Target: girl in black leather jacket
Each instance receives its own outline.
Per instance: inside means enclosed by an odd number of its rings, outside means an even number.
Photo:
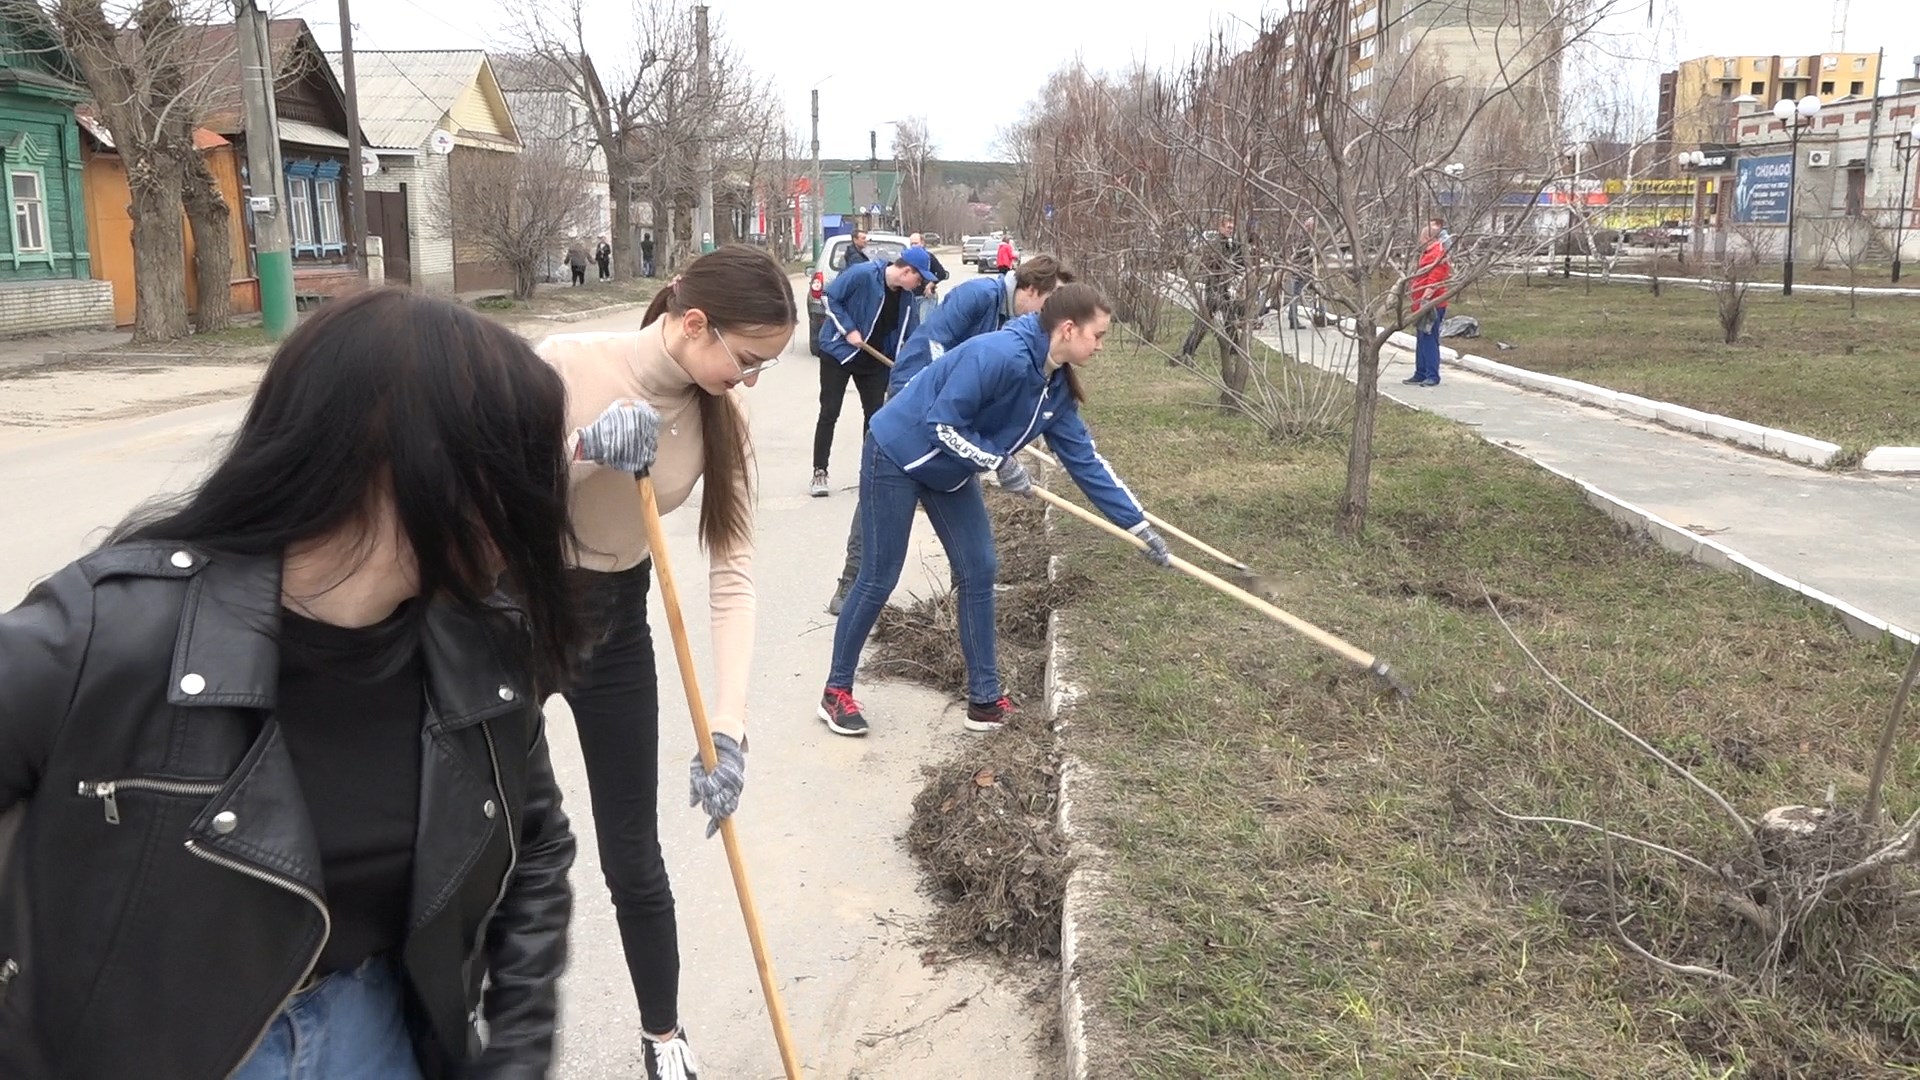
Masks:
[[[569,541],[564,390],[558,376],[511,331],[445,302],[385,290],[335,302],[306,322],[276,353],[231,447],[201,488],[124,524],[104,546],[51,576],[0,621],[0,816],[0,971],[0,1077],[282,1080],[291,1075],[346,1080],[544,1076],[550,1064],[571,899],[566,877],[575,849],[551,771],[539,707],[579,648],[563,576]],[[504,570],[516,586],[511,601],[493,588]]]

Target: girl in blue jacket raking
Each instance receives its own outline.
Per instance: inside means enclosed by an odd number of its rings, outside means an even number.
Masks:
[[[1111,306],[1092,285],[1066,284],[1053,291],[1038,313],[1018,317],[1004,329],[969,340],[923,371],[874,416],[863,452],[861,483],[863,563],[836,625],[832,666],[817,715],[838,735],[864,736],[869,726],[851,692],[861,652],[904,567],[916,504],[923,506],[952,564],[962,650],[968,672],[967,730],[994,731],[1005,724],[1012,706],[1002,692],[996,665],[994,589],[998,563],[978,475],[993,470],[1004,490],[1032,497],[1032,480],[1014,455],[1040,435],[1093,504],[1116,524],[1142,538],[1154,562],[1168,565],[1168,546],[1148,524],[1138,501],[1099,454],[1078,410],[1084,396],[1076,370],[1100,351],[1111,320]]]

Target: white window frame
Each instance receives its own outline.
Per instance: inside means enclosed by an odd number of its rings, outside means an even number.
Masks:
[[[1359,55],[1362,60],[1372,58],[1377,54],[1377,39],[1373,37],[1368,37],[1359,42]]]
[[[339,245],[344,243],[338,180],[316,178],[313,182],[313,197],[317,230],[317,242],[321,245]]]
[[[50,225],[47,214],[45,177],[42,170],[35,168],[13,168],[8,170],[8,188],[13,210],[11,229],[15,255],[50,255]],[[21,177],[30,177],[35,185],[35,196],[23,199],[15,192],[14,183]],[[37,234],[37,243],[29,243],[29,238],[22,234],[23,215],[29,215],[26,222]]]
[[[311,247],[315,242],[313,234],[314,224],[311,189],[309,178],[301,176],[289,176],[287,180],[288,186],[288,216],[293,244]]]

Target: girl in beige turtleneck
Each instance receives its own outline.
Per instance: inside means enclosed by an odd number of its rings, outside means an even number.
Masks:
[[[648,436],[658,437],[650,472],[662,514],[682,506],[698,481],[705,479],[699,532],[709,556],[711,630],[716,681],[711,720],[720,766],[708,774],[696,758],[691,770],[694,796],[716,817],[731,813],[744,778],[746,688],[754,638],[753,506],[747,421],[732,391],[752,384],[787,346],[798,317],[787,276],[762,250],[730,245],[699,258],[654,299],[639,331],[554,335],[536,347],[567,383],[569,422],[581,429],[573,479],[572,517],[579,544],[574,561],[598,643],[565,694],[578,728],[599,848],[642,1018],[648,1080],[692,1080],[698,1072],[677,1015],[678,961],[676,920],[658,834],[658,679],[646,611],[651,559],[633,475],[595,462],[629,460],[605,445],[650,440],[609,425],[632,424],[633,413],[608,408],[618,401],[643,401],[658,415]]]

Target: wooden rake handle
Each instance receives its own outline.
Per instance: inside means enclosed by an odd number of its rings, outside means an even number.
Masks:
[[[1170,560],[1173,567],[1209,585],[1223,594],[1237,600],[1354,664],[1372,671],[1385,671],[1385,666],[1377,657],[1314,625],[1174,555]],[[1146,549],[1145,541],[1101,517],[1054,493],[1036,485],[1032,489],[1035,494],[1050,504],[1096,527],[1137,548]]]
[[[661,594],[702,762],[709,771],[717,766],[717,757],[677,590],[668,559],[668,544],[650,477],[642,476],[637,481],[651,556],[661,588]],[[787,1080],[798,1080],[803,1076],[775,975],[732,818],[721,819],[719,829]]]
[[[1170,535],[1191,547],[1227,565],[1244,572],[1250,569],[1246,564],[1207,544],[1170,523],[1150,513],[1143,512],[1146,520],[1156,528]],[[1049,466],[1058,467],[1058,462],[1036,446],[1030,445],[1024,449]]]

